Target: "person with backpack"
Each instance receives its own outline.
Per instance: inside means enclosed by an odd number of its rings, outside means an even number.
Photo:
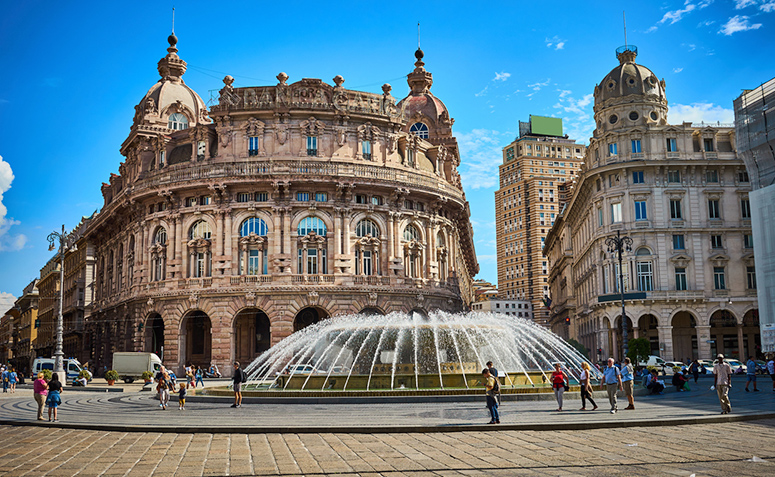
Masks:
[[[61,403],[61,399],[60,394],[63,390],[63,386],[59,380],[57,373],[53,373],[51,381],[48,384],[48,392],[46,400],[46,404],[48,405],[48,415],[49,421],[52,421],[52,411],[53,413],[53,422],[58,422],[58,408]]]
[[[235,397],[234,398],[234,402],[230,407],[236,408],[240,408],[242,401],[242,392],[241,385],[247,381],[247,377],[244,372],[241,368],[239,362],[235,360],[234,364],[233,387]]]
[[[558,407],[557,411],[560,412],[562,411],[563,401],[563,394],[567,387],[568,387],[567,383],[568,379],[566,375],[561,368],[561,363],[555,363],[554,365],[555,369],[551,376],[552,389],[553,389],[556,399],[558,403]]]
[[[204,385],[203,378],[204,372],[202,368],[196,365],[196,369],[194,373],[195,378],[194,387],[196,387],[196,384],[199,382],[204,389]]]
[[[489,411],[491,416],[491,421],[487,424],[499,424],[500,422],[498,408],[498,403],[496,396],[499,391],[499,383],[497,379],[491,375],[489,369],[485,368],[482,372],[485,381],[484,384],[486,391],[486,406]]]
[[[493,361],[487,361],[486,366],[489,371],[491,376],[495,379],[497,391],[495,392],[495,396],[500,406],[501,399],[500,392],[499,373],[497,369],[493,365]]]

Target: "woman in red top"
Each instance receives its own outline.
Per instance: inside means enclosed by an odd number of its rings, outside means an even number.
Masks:
[[[555,363],[555,369],[551,376],[552,388],[556,397],[558,403],[558,407],[557,411],[562,411],[563,401],[563,394],[565,390],[565,384],[567,380],[567,376],[565,374],[561,369],[561,363]]]

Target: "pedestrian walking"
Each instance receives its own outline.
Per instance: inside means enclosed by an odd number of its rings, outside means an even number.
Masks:
[[[241,408],[242,398],[242,383],[246,382],[247,378],[238,361],[235,361],[234,364],[233,387],[234,393],[234,403],[230,406],[236,408]]]
[[[18,381],[18,375],[16,372],[14,367],[11,367],[9,371],[9,383],[10,393],[15,393],[16,385]]]
[[[621,369],[621,377],[623,389],[628,402],[628,406],[624,410],[635,410],[634,401],[634,370],[629,357],[625,357]]]
[[[747,379],[745,390],[746,392],[750,392],[749,389],[749,383],[753,382],[753,392],[759,392],[756,382],[756,364],[752,356],[749,356],[748,360],[746,364],[747,370],[746,369]]]
[[[197,366],[196,365],[195,376],[195,380],[194,387],[196,387],[196,383],[200,383],[203,388],[204,386],[203,379],[203,375],[204,373],[201,367]]]
[[[581,396],[582,408],[579,410],[586,411],[586,399],[594,406],[592,411],[599,409],[592,397],[592,388],[590,383],[591,373],[589,364],[586,362],[582,362],[582,370],[579,376],[580,390]]]
[[[499,424],[500,422],[498,408],[498,402],[496,398],[496,393],[499,389],[499,385],[495,377],[491,375],[489,369],[485,368],[482,372],[484,379],[484,384],[486,391],[486,406],[489,411],[491,416],[491,421],[487,424]]]
[[[608,361],[607,366],[603,371],[603,383],[601,384],[601,388],[607,391],[609,402],[611,406],[610,413],[614,414],[618,411],[617,402],[617,389],[623,389],[621,377],[621,372],[618,367],[615,366],[615,362],[613,358],[609,358]]]
[[[730,365],[724,361],[724,357],[723,354],[718,354],[717,358],[717,362],[714,366],[713,370],[714,374],[714,385],[718,395],[722,410],[721,414],[727,414],[731,412],[731,403],[728,396],[729,389],[731,386],[731,381],[732,371]]]
[[[185,403],[187,392],[185,383],[181,383],[180,388],[178,393],[179,401],[179,410],[185,410]]]
[[[169,376],[163,366],[162,369],[158,375],[157,384],[157,391],[159,394],[160,405],[164,411],[166,410],[170,397],[170,381]]]
[[[45,381],[43,372],[39,372],[36,379],[33,384],[34,397],[38,407],[37,412],[37,420],[44,420],[43,411],[47,396],[48,392],[48,383]]]
[[[773,385],[773,392],[775,392],[775,355],[770,355],[770,357],[767,363],[767,370],[771,378]]]
[[[554,363],[554,371],[551,376],[552,388],[558,404],[557,412],[562,412],[563,402],[563,395],[568,385],[565,383],[568,381],[567,377],[561,368],[561,363]]]
[[[497,369],[493,365],[493,361],[487,361],[486,365],[491,375],[497,382],[495,397],[499,405],[501,401],[500,388],[499,373]]]
[[[693,376],[695,384],[697,383],[699,375],[700,367],[699,361],[695,359],[691,364],[689,367],[689,371]]]
[[[187,387],[195,387],[195,384],[193,370],[193,365],[189,365],[185,367],[185,374]]]
[[[63,390],[62,384],[59,380],[57,373],[53,373],[51,381],[48,384],[48,392],[46,400],[46,404],[48,405],[48,420],[52,422],[52,410],[53,412],[53,422],[58,422],[58,408],[61,404],[61,399],[60,395]]]
[[[10,384],[10,373],[5,367],[1,367],[3,368],[0,368],[0,378],[2,379],[3,393],[7,393],[8,392],[8,388]]]

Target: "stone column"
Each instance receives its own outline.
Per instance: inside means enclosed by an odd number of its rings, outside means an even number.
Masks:
[[[227,269],[231,269],[235,268],[230,264],[234,259],[232,247],[233,236],[232,233],[232,212],[231,208],[224,209],[225,219],[225,225],[224,234],[225,238],[224,245],[224,249],[223,253],[226,257],[226,261]]]
[[[167,252],[170,259],[174,261],[176,257],[176,251],[179,246],[176,240],[178,218],[171,218],[170,222],[170,232],[168,240],[168,248]],[[172,278],[173,271],[167,269],[166,264],[167,260],[165,260],[165,278]]]
[[[291,211],[289,207],[284,210],[283,221],[284,240],[283,247],[283,252],[286,254],[294,255],[291,246]]]
[[[743,329],[742,324],[737,323],[738,351],[739,355],[738,358],[741,362],[745,362],[747,356],[744,356],[745,353]]]
[[[395,243],[396,243],[394,235],[395,223],[394,225],[395,215],[394,211],[388,213],[387,221],[388,229],[387,234],[388,260],[391,261],[395,258]]]
[[[183,252],[185,246],[183,242],[183,233],[180,214],[178,214],[174,217],[175,229],[176,234],[174,239],[175,245],[175,253],[174,257],[176,261],[177,271],[178,278],[185,278],[186,272],[186,264],[185,255]]]
[[[334,222],[334,245],[335,249],[334,256],[342,253],[342,234],[344,229],[342,215],[343,217],[343,211],[339,208],[335,209]]]
[[[431,271],[432,266],[431,263],[433,259],[432,252],[432,244],[431,227],[430,220],[427,220],[425,224],[425,230],[426,238],[424,259],[425,265],[423,268],[425,277],[423,278],[433,279]]]
[[[224,245],[223,243],[224,239],[224,228],[223,224],[224,220],[224,210],[217,210],[216,212],[217,216],[216,221],[216,246],[215,255],[219,257],[223,255]]]
[[[673,326],[657,326],[658,333],[658,337],[660,345],[661,357],[666,361],[676,359],[673,355],[672,330]]]
[[[262,275],[263,273],[263,252],[265,244],[263,242],[259,244],[258,253],[258,275]]]
[[[141,223],[142,231],[142,268],[141,283],[146,283],[150,280],[149,265],[150,260],[149,243],[149,236],[148,223],[144,221]],[[110,266],[106,261],[106,269]],[[109,258],[110,254],[105,254]],[[108,291],[112,294],[112,289]]]
[[[698,325],[694,328],[696,329],[698,349],[698,359],[708,359],[712,360],[713,358],[711,355],[711,347],[709,342],[710,338],[710,326],[708,325],[700,326],[702,325]]]
[[[636,339],[640,338],[639,328],[637,327],[632,327],[632,339]]]

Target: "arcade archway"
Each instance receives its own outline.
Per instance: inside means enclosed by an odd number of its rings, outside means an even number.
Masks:
[[[323,319],[328,318],[328,313],[323,309],[316,307],[306,307],[298,312],[294,319],[293,326],[294,332],[296,332],[318,322]]]
[[[207,369],[210,365],[212,349],[211,320],[207,314],[199,310],[195,310],[187,314],[183,319],[181,323],[181,335],[180,344],[182,365],[192,364]]]
[[[264,351],[268,350],[271,346],[271,340],[270,321],[267,315],[262,310],[255,308],[243,309],[235,316],[233,332],[235,349],[234,354],[235,360],[246,365],[251,362]]]
[[[145,325],[144,339],[145,347],[145,351],[155,353],[164,361],[164,321],[160,314],[154,313],[147,318]]]
[[[693,360],[699,357],[696,325],[696,321],[693,315],[687,311],[679,311],[673,318],[671,323],[672,327],[673,359],[677,361],[686,362],[688,359]]]

